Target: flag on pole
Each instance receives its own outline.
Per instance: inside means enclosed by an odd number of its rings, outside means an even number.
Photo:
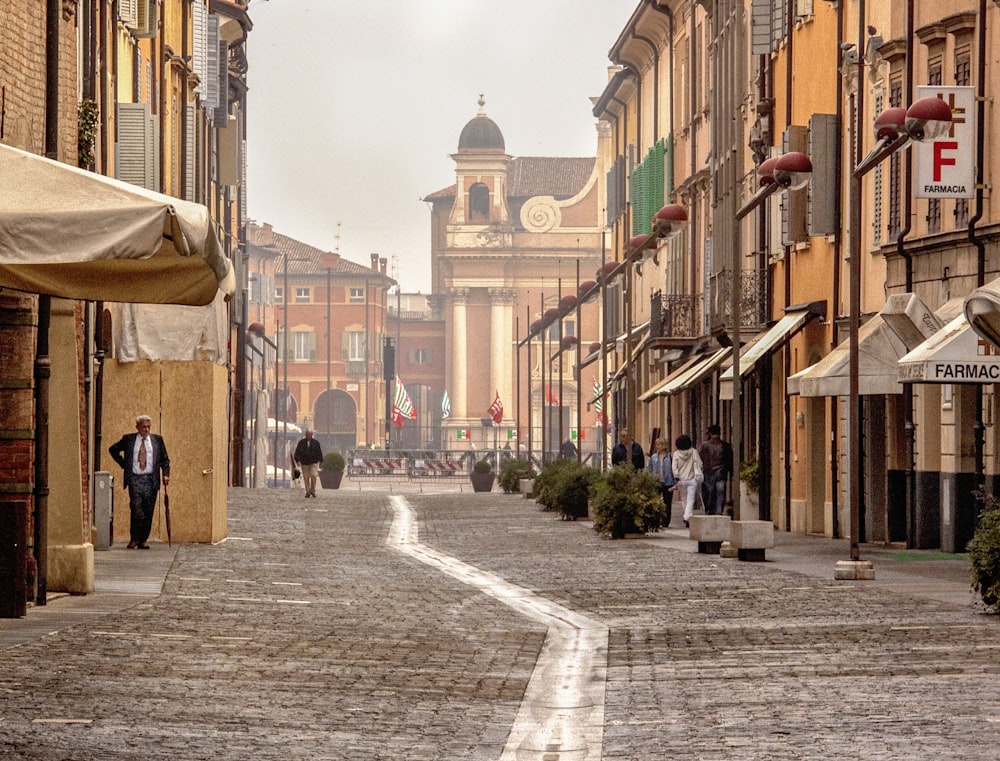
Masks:
[[[495,424],[500,424],[502,420],[504,408],[498,392],[496,391],[495,399],[489,407],[488,412]]]
[[[391,417],[396,426],[403,426],[403,419],[415,420],[417,415],[409,396],[397,375],[395,395]]]
[[[559,405],[559,400],[552,388],[551,383],[547,384],[547,402],[552,405]]]
[[[443,393],[441,410],[442,412],[442,420],[449,418],[450,414],[450,402],[447,390]]]
[[[602,389],[595,376],[593,378],[594,406],[597,418],[597,423],[606,425],[606,418],[604,414],[604,398],[605,396]]]
[[[457,438],[460,440],[469,440],[471,437],[471,429],[457,429]]]

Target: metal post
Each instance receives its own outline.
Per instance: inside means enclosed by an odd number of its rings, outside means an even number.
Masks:
[[[582,463],[583,428],[582,423],[582,370],[580,363],[582,348],[582,327],[580,289],[580,261],[577,257],[576,264],[576,292],[577,296],[576,307],[576,325],[575,332],[577,340],[577,359],[575,376],[576,380],[577,436],[577,457],[578,463]]]
[[[283,352],[285,356],[283,366],[283,408],[281,416],[283,425],[283,432],[282,443],[283,449],[287,450],[288,428],[288,423],[287,419],[289,390],[288,379],[289,333],[288,312],[289,298],[288,257],[286,253],[284,260],[283,299],[284,327],[284,339]],[[281,460],[283,468],[288,466],[284,459],[285,452],[283,450]],[[275,477],[277,486],[277,467]]]

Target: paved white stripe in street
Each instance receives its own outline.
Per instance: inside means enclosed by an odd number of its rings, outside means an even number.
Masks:
[[[393,508],[393,520],[387,541],[390,546],[497,599],[530,619],[547,627],[546,637],[500,761],[543,759],[547,761],[598,761],[602,755],[608,628],[589,618],[537,595],[531,591],[419,543],[415,512],[404,497],[394,495],[389,498]]]

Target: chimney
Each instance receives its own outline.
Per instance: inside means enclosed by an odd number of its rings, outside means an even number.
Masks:
[[[378,268],[379,257],[378,253],[371,253],[371,269],[377,272],[379,267]]]
[[[382,275],[386,275],[387,271],[387,258],[383,257],[379,259],[379,270]]]

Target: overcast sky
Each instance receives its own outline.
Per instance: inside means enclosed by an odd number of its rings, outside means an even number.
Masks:
[[[454,183],[454,154],[462,127],[477,114],[479,93],[485,93],[485,111],[503,131],[507,153],[513,156],[593,156],[596,152],[596,131],[590,98],[600,96],[607,81],[608,53],[640,0],[254,0],[249,8],[254,25],[248,39],[248,212],[253,221],[272,224],[277,232],[366,265],[373,251],[388,259],[405,292],[430,291],[430,212],[421,198]]]

